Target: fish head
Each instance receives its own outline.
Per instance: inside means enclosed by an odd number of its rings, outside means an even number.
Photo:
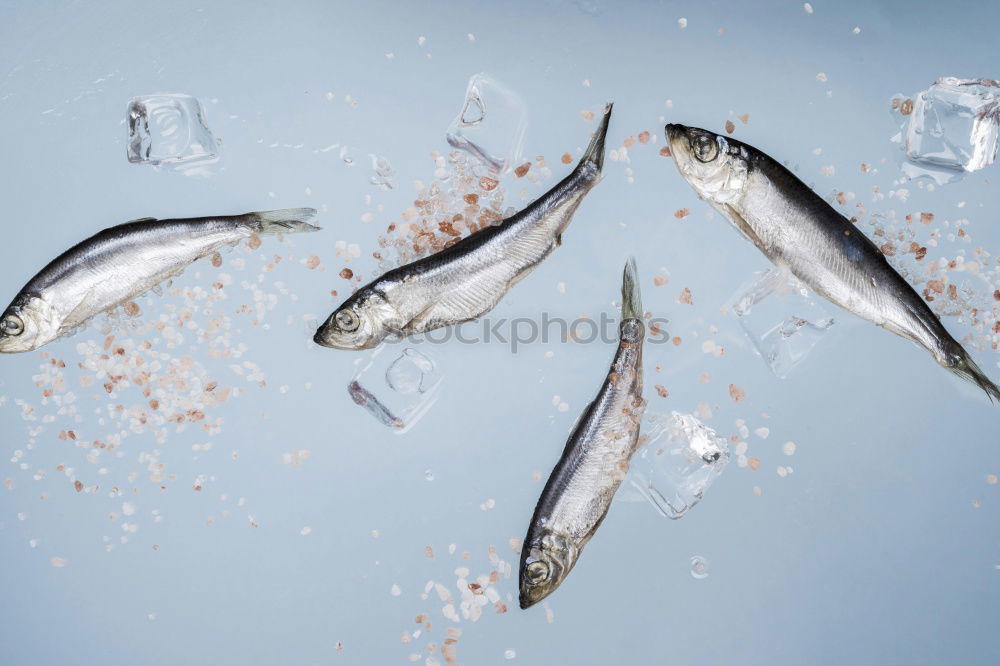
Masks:
[[[667,124],[665,130],[671,153],[681,174],[703,199],[717,205],[731,203],[743,193],[749,169],[750,153],[745,144],[703,129],[677,124]]]
[[[388,306],[384,298],[375,293],[358,292],[331,314],[314,336],[314,342],[325,347],[348,350],[360,350],[374,348],[385,338],[387,329],[383,324],[383,312]]]
[[[55,339],[58,335],[59,326],[54,321],[52,308],[43,300],[37,297],[28,297],[14,301],[0,316],[0,353],[12,353],[32,351]]]
[[[519,575],[519,604],[522,609],[529,608],[545,598],[557,589],[576,563],[580,550],[572,539],[543,527],[538,536],[524,545]]]

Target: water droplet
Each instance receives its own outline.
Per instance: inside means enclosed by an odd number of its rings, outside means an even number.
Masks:
[[[691,564],[691,574],[694,579],[705,579],[708,575],[708,562],[704,557],[698,556],[692,556],[690,560]]]
[[[432,481],[435,479],[435,475],[431,469],[427,469],[424,473],[424,478],[428,481]]]

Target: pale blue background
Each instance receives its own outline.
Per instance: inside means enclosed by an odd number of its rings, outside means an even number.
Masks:
[[[751,114],[736,134],[792,164],[823,193],[848,189],[867,202],[872,184],[888,189],[896,175],[887,102],[893,93],[922,90],[940,75],[1000,77],[1000,5],[978,2],[815,2],[812,16],[797,2],[548,2],[528,3],[7,2],[0,5],[0,190],[4,207],[0,275],[5,300],[55,254],[100,228],[139,216],[174,217],[328,203],[324,233],[296,240],[299,252],[314,250],[330,265],[324,274],[286,265],[280,276],[301,298],[281,301],[271,330],[239,333],[270,383],[227,405],[225,429],[209,454],[194,455],[189,444],[207,439],[189,431],[159,448],[181,480],[164,494],[143,478],[136,482],[139,532],[108,554],[100,536],[122,534],[106,517],[122,500],[75,493],[56,464],[88,465],[47,427],[24,469],[4,463],[15,490],[0,490],[0,663],[12,664],[397,664],[445,635],[439,602],[418,599],[427,579],[453,586],[455,566],[486,573],[488,544],[517,565],[506,541],[522,537],[540,488],[531,472],[548,473],[578,412],[597,388],[613,349],[605,345],[535,347],[512,357],[501,345],[435,349],[446,377],[438,405],[405,437],[395,437],[350,402],[344,389],[356,355],[313,347],[300,316],[333,309],[334,241],[359,242],[367,257],[377,234],[414,198],[413,181],[433,178],[429,150],[447,150],[443,131],[457,112],[468,76],[484,69],[520,92],[531,111],[525,154],[546,156],[556,179],[566,172],[557,157],[587,141],[579,109],[614,99],[611,146],[642,130],[661,132],[661,118],[720,129],[730,112]],[[996,664],[1000,589],[1000,488],[985,481],[1000,470],[996,407],[937,367],[923,350],[845,315],[797,373],[775,380],[720,307],[765,260],[705,207],[657,151],[658,144],[632,150],[635,184],[627,185],[623,164],[608,162],[606,179],[584,202],[560,249],[497,308],[497,316],[597,314],[615,298],[623,259],[636,254],[648,309],[670,318],[684,345],[648,351],[647,384],[655,408],[691,411],[701,402],[720,406],[710,424],[728,437],[737,418],[772,428],[768,440],[750,439],[761,471],[729,467],[700,506],[678,523],[663,520],[643,503],[617,503],[567,583],[551,599],[552,625],[541,607],[463,623],[457,659],[467,666],[504,663],[504,650],[517,650],[516,664]],[[126,163],[123,117],[130,97],[158,91],[185,92],[205,101],[210,125],[224,143],[219,175],[205,181]],[[996,168],[929,194],[915,187],[900,213],[934,209],[942,219],[969,218],[975,244],[1000,253]],[[36,399],[37,354],[1,358],[4,461],[28,437],[13,398]],[[364,160],[349,170],[332,154],[311,151],[337,142],[390,158],[401,186],[388,194],[374,189]],[[701,354],[699,340],[713,324],[728,352],[720,359]],[[429,614],[433,630],[407,646],[399,641],[421,611]],[[128,471],[152,444],[133,437],[118,468]],[[386,207],[371,225],[360,224],[365,193]],[[692,554],[708,558],[710,577],[695,581],[688,571]],[[281,453],[299,448],[313,454],[299,469],[281,463]],[[195,494],[187,481],[202,472],[217,476],[208,491]],[[654,290],[650,277],[661,265],[670,269],[671,284]],[[204,265],[181,279],[207,286],[212,269]],[[76,339],[53,344],[52,351],[73,360]],[[449,543],[474,554],[468,564],[446,554]],[[729,382],[748,390],[739,406],[728,399]],[[694,308],[675,304],[684,285],[694,291]],[[996,380],[996,352],[976,356]],[[860,162],[879,165],[876,178],[860,174]],[[669,400],[655,397],[654,382],[669,386]],[[550,403],[556,393],[571,406],[560,413]],[[799,445],[791,459],[779,450],[790,439]],[[65,569],[49,566],[53,555],[69,559]],[[685,223],[672,216],[685,206],[693,212]],[[774,468],[788,464],[796,471],[780,479]],[[517,595],[514,578],[499,587]]]

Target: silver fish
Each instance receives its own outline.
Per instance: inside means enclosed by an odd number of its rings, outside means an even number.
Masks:
[[[622,288],[622,320],[619,325],[620,342],[608,374],[596,398],[585,408],[543,490],[536,507],[522,548],[519,571],[519,601],[521,608],[528,608],[551,594],[570,573],[581,553],[606,516],[615,493],[627,474],[629,462],[638,445],[640,420],[645,409],[643,397],[642,348],[645,331],[638,280],[634,259],[625,266]]]
[[[314,336],[316,344],[337,349],[368,349],[376,346],[389,336],[402,337],[476,319],[493,308],[513,285],[525,277],[561,243],[561,237],[584,197],[600,180],[604,156],[604,146],[612,107],[608,103],[600,124],[587,150],[571,174],[520,212],[494,226],[483,228],[440,252],[388,272],[358,290],[330,315]]]
[[[698,194],[721,213],[774,264],[786,268],[809,287],[833,303],[927,349],[941,366],[981,387],[991,399],[1000,399],[1000,391],[952,336],[910,284],[891,266],[877,246],[848,220],[774,159],[749,145],[706,130],[674,124],[666,125],[668,143],[679,171]]]
[[[143,218],[106,229],[71,248],[51,262],[26,284],[0,318],[0,352],[22,352],[34,350],[78,328],[92,317],[126,303],[180,272],[191,263],[225,246],[235,244],[256,234],[278,234],[319,230],[308,222],[316,213],[314,209],[303,208],[250,213],[234,216],[165,220]]]

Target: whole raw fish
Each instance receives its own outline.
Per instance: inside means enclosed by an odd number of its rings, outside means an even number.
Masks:
[[[670,149],[680,172],[702,198],[708,201],[777,266],[786,268],[809,287],[837,305],[927,349],[941,366],[979,386],[992,398],[1000,398],[1000,391],[949,333],[921,297],[889,263],[878,247],[848,220],[778,162],[750,145],[698,128],[670,124],[665,127]]]
[[[526,208],[496,225],[483,228],[444,250],[388,272],[358,290],[330,315],[314,336],[316,344],[337,349],[365,349],[375,347],[388,336],[402,337],[476,319],[496,306],[511,287],[526,276],[560,244],[562,235],[584,197],[600,180],[611,108],[608,104],[592,141],[573,172]]]
[[[584,547],[595,533],[608,511],[615,493],[627,474],[629,462],[638,445],[640,420],[644,411],[642,364],[642,348],[645,331],[638,280],[634,260],[630,260],[625,268],[622,287],[622,320],[619,325],[619,345],[607,376],[596,398],[585,408],[543,490],[538,502],[522,547],[519,571],[519,600],[521,608],[527,608],[551,594],[567,577],[577,561]]]
[[[51,262],[26,284],[0,318],[0,352],[18,352],[31,351],[75,330],[92,317],[126,303],[180,272],[191,263],[225,246],[235,244],[256,234],[278,234],[319,230],[308,222],[317,211],[303,208],[249,213],[244,215],[166,220],[144,218],[106,229],[71,248]]]

